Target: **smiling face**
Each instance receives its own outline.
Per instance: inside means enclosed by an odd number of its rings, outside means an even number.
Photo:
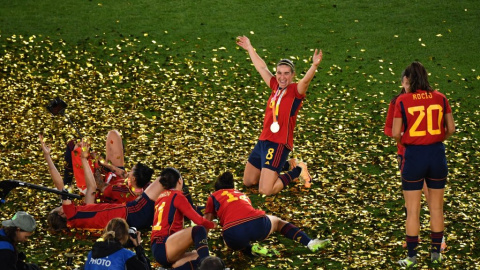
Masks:
[[[288,85],[292,83],[294,77],[294,73],[291,68],[287,65],[278,65],[277,67],[276,78],[279,84],[280,88],[284,88],[288,86]]]

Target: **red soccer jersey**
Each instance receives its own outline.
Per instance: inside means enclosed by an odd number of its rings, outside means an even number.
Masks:
[[[67,218],[67,226],[71,228],[94,229],[104,229],[110,220],[114,218],[127,218],[127,209],[125,205],[121,204],[107,204],[109,203],[95,204],[79,205],[77,206],[73,204],[63,204],[63,210]]]
[[[401,140],[404,145],[428,145],[443,141],[445,137],[445,114],[451,113],[451,108],[445,96],[437,91],[428,92],[423,90],[418,90],[414,93],[408,93],[400,95],[396,101],[394,117],[403,119],[403,124],[402,131],[404,132]]]
[[[210,229],[214,228],[214,223],[205,219],[196,212],[189,203],[188,201],[181,191],[175,190],[166,190],[160,195],[155,204],[155,212],[151,236],[152,243],[155,238],[172,235],[172,234],[183,229],[184,216],[186,216],[196,224],[204,226],[206,229]]]
[[[139,195],[140,194],[135,194],[127,185],[123,184],[118,184],[114,185],[107,185],[103,191],[103,192],[99,194],[98,198],[99,198],[101,202],[112,203],[120,203],[120,204],[132,201],[136,199]]]
[[[384,132],[387,136],[392,137],[392,133],[393,121],[394,116],[395,102],[390,102],[387,114],[386,121],[384,128]],[[403,156],[404,156],[405,151],[405,147],[404,147],[400,144],[397,143],[397,154]]]
[[[218,217],[223,229],[224,230],[247,221],[252,220],[265,215],[265,211],[258,210],[253,207],[249,198],[243,193],[234,189],[221,189],[211,194],[206,204],[205,213],[212,213]]]
[[[272,91],[266,107],[262,133],[259,138],[259,140],[266,140],[281,144],[286,144],[289,149],[293,149],[293,133],[295,128],[297,116],[306,95],[299,95],[297,88],[297,83],[293,83],[288,86],[283,95],[279,91],[283,91],[279,87],[278,81],[273,76],[269,84]],[[271,125],[273,122],[273,113],[279,100],[280,100],[277,119],[280,128],[277,133],[273,133],[270,129]],[[273,98],[277,95],[277,99]],[[271,101],[276,100],[276,103]]]

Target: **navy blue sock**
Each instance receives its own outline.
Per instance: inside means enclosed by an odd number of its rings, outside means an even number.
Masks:
[[[289,171],[290,167],[290,165],[288,161],[289,160],[287,160],[282,168],[282,171]]]
[[[208,247],[207,234],[205,227],[197,225],[192,228],[192,238],[199,258],[197,259],[199,264],[204,258],[205,258],[209,256],[209,251]]]
[[[433,232],[432,230],[431,235],[431,239],[432,243],[431,248],[431,252],[435,252],[440,253],[441,246],[444,233],[443,231],[439,232]]]
[[[286,173],[279,176],[285,188],[293,179],[300,177],[299,176],[300,174],[302,169],[300,169],[302,168],[297,166],[290,171],[286,172]]]
[[[306,233],[302,231],[297,227],[290,223],[287,223],[287,224],[283,226],[280,232],[283,235],[288,238],[301,243],[305,246],[307,246],[311,239]]]
[[[408,236],[407,234],[406,238],[408,253],[408,257],[412,257],[417,255],[416,247],[418,246],[418,235],[416,236]]]

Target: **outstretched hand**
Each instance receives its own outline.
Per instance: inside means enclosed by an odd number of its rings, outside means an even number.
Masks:
[[[43,139],[43,135],[41,134],[39,134],[39,138],[41,146],[41,148],[42,152],[46,155],[50,155],[51,150],[50,147],[48,147],[45,143]]]
[[[238,36],[236,39],[236,44],[243,48],[243,49],[247,50],[252,46],[248,37],[244,36]]]
[[[81,157],[87,159],[89,158],[90,154],[90,147],[89,143],[86,142],[82,140],[79,144],[79,146],[81,150]]]
[[[323,54],[322,50],[315,49],[312,60],[313,60],[313,65],[318,66],[322,60],[323,56]]]

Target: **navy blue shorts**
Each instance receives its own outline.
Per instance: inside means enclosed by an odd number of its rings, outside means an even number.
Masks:
[[[152,244],[152,252],[155,259],[158,263],[162,265],[162,267],[168,268],[172,268],[172,263],[169,262],[167,258],[165,244],[168,238],[168,236],[165,237],[155,238]]]
[[[285,145],[276,143],[269,141],[258,141],[250,155],[248,159],[248,162],[258,169],[267,168],[271,170],[275,171],[280,174],[287,159],[290,151]]]
[[[428,188],[437,189],[443,189],[446,184],[446,179],[448,174],[448,170],[444,146],[442,142],[429,145],[409,145],[406,147],[404,164],[402,172],[402,184],[403,190],[422,190],[425,181]]]
[[[126,220],[130,227],[135,227],[138,229],[142,229],[151,227],[153,223],[154,215],[154,211],[155,201],[151,200],[144,192],[136,199],[131,201],[126,204],[127,210],[127,218]]]
[[[228,247],[234,250],[243,250],[248,247],[250,247],[250,242],[257,241],[261,241],[268,237],[271,229],[271,221],[267,216],[263,216],[256,219],[239,224],[229,228],[223,231],[223,236],[224,240]]]

